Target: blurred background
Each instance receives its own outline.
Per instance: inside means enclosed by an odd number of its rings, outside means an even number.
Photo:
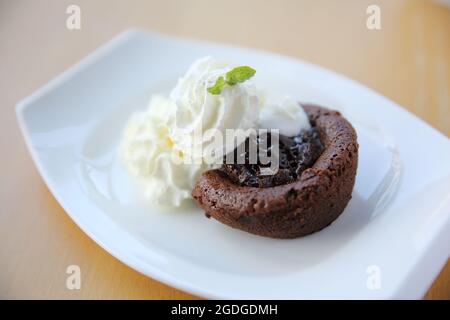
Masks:
[[[277,52],[305,60],[343,74],[381,93],[423,119],[448,137],[450,132],[450,1],[404,0],[264,0],[163,0],[157,1],[113,0],[0,0],[0,145],[5,151],[2,155],[0,194],[0,244],[0,297],[17,298],[194,298],[192,296],[147,278],[128,268],[105,252],[79,230],[53,198],[39,176],[26,149],[16,123],[14,107],[17,102],[130,26],[185,37],[235,44]],[[66,266],[72,263],[79,264],[84,271],[83,290],[70,291],[65,288]],[[450,268],[448,264],[425,298],[450,298]],[[66,26],[68,5],[78,5],[81,11],[81,30],[69,30]],[[380,7],[380,29],[369,30],[366,23],[369,15],[366,11],[371,4]]]

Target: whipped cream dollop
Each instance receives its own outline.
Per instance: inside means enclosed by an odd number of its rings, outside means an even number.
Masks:
[[[170,133],[174,123],[175,104],[169,98],[157,95],[151,98],[147,110],[135,113],[129,119],[124,131],[121,147],[121,155],[123,162],[131,174],[136,177],[146,196],[154,200],[160,205],[171,206],[180,206],[185,200],[189,198],[196,179],[207,167],[203,164],[183,164],[182,159],[183,154],[175,147]]]
[[[272,95],[268,95],[263,102],[263,106],[259,115],[259,127],[266,129],[279,129],[279,134],[290,137],[297,135],[301,130],[305,130],[310,128],[309,120],[303,108],[299,108],[299,103],[289,96]]]
[[[196,61],[188,70],[186,74],[178,80],[176,87],[171,91],[170,98],[176,104],[175,127],[173,131],[173,138],[177,146],[196,159],[203,158],[203,150],[213,142],[213,137],[216,132],[224,134],[226,129],[248,129],[257,127],[258,116],[260,105],[260,98],[251,80],[238,85],[226,86],[219,95],[210,94],[207,89],[215,84],[218,78],[234,68],[227,62],[206,57]],[[231,150],[216,150],[216,157],[221,158],[225,152],[231,152]]]
[[[216,83],[217,79],[233,69],[235,65],[209,57],[205,57],[194,62],[184,76],[180,78],[168,96],[156,95],[151,98],[147,110],[135,113],[130,118],[125,128],[120,150],[122,160],[129,172],[139,180],[146,195],[159,204],[178,207],[191,198],[191,192],[199,175],[212,166],[205,159],[204,150],[213,142],[214,134],[218,132],[225,137],[227,129],[279,129],[281,135],[296,136],[300,131],[311,127],[304,111],[295,100],[286,96],[276,95],[257,89],[251,79],[241,83],[224,87],[220,94],[211,94],[207,89]],[[223,155],[233,150],[215,150],[216,159],[222,159]]]

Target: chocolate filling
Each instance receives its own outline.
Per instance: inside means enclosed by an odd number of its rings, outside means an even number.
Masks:
[[[261,169],[270,167],[270,162],[264,164],[258,153],[257,163],[251,164],[249,158],[250,143],[256,143],[260,148],[261,138],[259,136],[254,139],[247,138],[242,159],[246,159],[244,164],[237,164],[237,155],[238,149],[234,150],[234,164],[227,164],[224,157],[224,163],[219,170],[226,175],[231,181],[242,186],[265,188],[286,184],[295,181],[301,174],[305,170],[311,167],[316,161],[322,153],[324,148],[316,128],[312,127],[311,129],[302,131],[297,136],[289,137],[280,135],[279,140],[279,169],[275,174],[269,175],[263,175]],[[267,144],[268,150],[267,155],[270,159],[272,147],[269,134]]]

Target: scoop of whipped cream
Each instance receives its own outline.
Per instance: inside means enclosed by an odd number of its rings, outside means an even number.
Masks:
[[[121,157],[129,172],[137,178],[144,191],[145,195],[162,205],[171,206],[180,206],[184,200],[189,199],[191,191],[198,176],[206,167],[202,164],[183,164],[182,159],[183,154],[175,147],[170,133],[174,121],[175,105],[169,98],[157,95],[151,98],[148,108],[144,111],[135,113],[131,116],[124,131],[121,147]]]
[[[133,114],[126,125],[120,150],[122,159],[128,170],[141,181],[145,194],[159,204],[169,206],[179,206],[191,197],[191,192],[199,175],[210,167],[204,160],[204,150],[212,142],[214,134],[218,132],[225,138],[227,129],[279,129],[282,135],[293,136],[310,127],[306,114],[292,98],[271,95],[256,88],[251,80],[224,87],[221,93],[216,95],[208,92],[208,87],[213,86],[217,79],[233,69],[234,65],[208,57],[195,61],[184,76],[180,78],[168,97],[159,95],[152,97],[147,110]],[[217,159],[222,159],[223,154],[233,150],[216,150]]]
[[[170,98],[176,105],[175,126],[173,132],[173,138],[178,147],[195,159],[203,158],[205,148],[212,143],[214,134],[218,132],[225,135],[227,129],[241,129],[245,130],[257,127],[258,115],[260,107],[260,98],[251,80],[237,85],[225,87],[220,94],[214,95],[208,92],[208,87],[213,86],[218,78],[233,69],[234,66],[224,61],[213,59],[209,56],[196,61],[190,68],[185,75],[179,79],[177,84],[170,94]],[[221,158],[225,152],[232,152],[226,149],[216,150],[216,158]]]
[[[266,96],[263,102],[263,106],[259,115],[259,124],[260,128],[269,129],[279,129],[279,134],[290,137],[297,135],[300,131],[305,130],[310,128],[309,120],[303,108],[299,108],[299,103],[289,96],[272,95]]]

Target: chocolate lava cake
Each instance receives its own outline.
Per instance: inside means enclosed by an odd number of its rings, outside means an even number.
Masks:
[[[192,193],[193,197],[205,211],[207,217],[212,217],[225,224],[258,235],[276,238],[294,238],[310,234],[320,230],[332,223],[343,211],[350,200],[355,180],[358,158],[358,146],[356,132],[349,122],[338,112],[310,104],[302,104],[311,124],[311,129],[291,138],[280,136],[279,143],[279,169],[275,175],[269,176],[259,174],[263,166],[258,160],[258,164],[223,164],[221,168],[207,171],[199,178]]]

